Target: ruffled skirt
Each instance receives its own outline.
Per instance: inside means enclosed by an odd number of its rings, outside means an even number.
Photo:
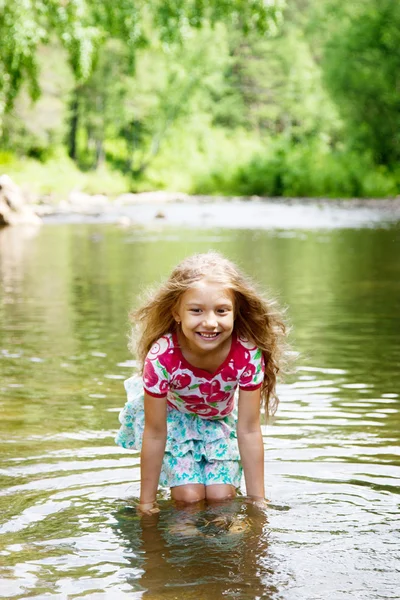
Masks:
[[[160,485],[171,487],[189,483],[203,483],[207,485],[214,483],[228,483],[239,488],[241,475],[241,467],[236,432],[237,415],[236,411],[219,420],[207,420],[195,414],[186,414],[168,406],[167,415],[167,438],[164,458],[160,478]],[[141,377],[134,376],[124,382],[127,395],[127,401],[119,416],[121,426],[115,438],[116,443],[124,448],[140,452],[144,427],[144,395]]]

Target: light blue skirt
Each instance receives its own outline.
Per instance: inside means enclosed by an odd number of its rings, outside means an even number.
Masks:
[[[240,486],[241,469],[236,430],[237,418],[237,410],[220,420],[207,420],[195,414],[189,414],[181,412],[173,408],[168,407],[167,414],[167,437],[164,460],[160,478],[160,485],[171,487],[187,483],[230,483],[236,487]],[[124,382],[128,400],[119,415],[120,428],[114,441],[123,448],[140,452],[144,427],[144,396],[142,380],[139,376],[133,376]],[[206,466],[206,481],[199,479],[199,465]]]

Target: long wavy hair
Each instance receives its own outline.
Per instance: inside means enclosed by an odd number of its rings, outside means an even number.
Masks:
[[[250,279],[233,263],[217,252],[212,251],[202,254],[197,254],[187,258],[177,265],[166,282],[161,285],[157,290],[148,292],[146,300],[141,307],[131,312],[130,317],[133,327],[129,347],[138,358],[142,368],[147,354],[155,341],[164,335],[176,331],[178,326],[173,316],[173,312],[185,292],[198,281],[203,279],[220,283],[233,292],[234,298],[234,329],[238,336],[243,337],[253,342],[262,352],[265,362],[265,373],[261,391],[262,403],[267,417],[275,413],[279,402],[276,392],[277,377],[287,363],[288,347],[286,340],[287,329],[283,319],[283,312],[274,300],[266,299],[256,288]]]

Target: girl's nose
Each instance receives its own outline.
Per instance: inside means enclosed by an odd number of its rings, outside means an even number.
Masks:
[[[203,325],[210,328],[214,328],[217,327],[217,320],[215,314],[211,313],[210,314],[206,314],[204,317]]]

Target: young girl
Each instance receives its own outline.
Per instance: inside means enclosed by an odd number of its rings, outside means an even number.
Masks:
[[[144,306],[132,314],[132,319],[139,327],[140,332],[137,353],[142,365],[142,378],[132,377],[125,382],[128,400],[119,417],[121,427],[116,437],[116,443],[127,449],[141,450],[141,484],[139,513],[157,513],[156,498],[158,484],[170,487],[172,498],[179,502],[190,503],[202,500],[217,501],[233,497],[244,472],[247,495],[256,502],[264,499],[264,461],[263,442],[260,424],[260,409],[263,403],[267,415],[276,411],[275,387],[284,348],[285,327],[280,314],[273,303],[263,299],[251,283],[234,264],[215,251],[187,258],[176,267],[167,281]],[[239,387],[238,400],[235,407],[235,392]]]

